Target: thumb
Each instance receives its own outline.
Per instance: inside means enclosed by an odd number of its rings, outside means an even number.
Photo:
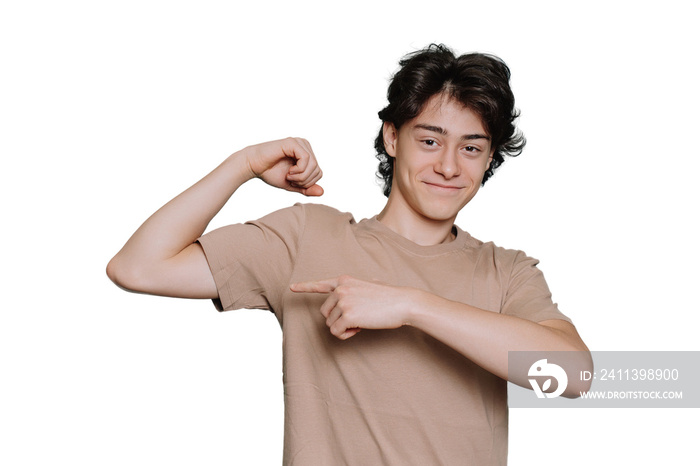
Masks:
[[[294,192],[302,194],[306,196],[321,196],[324,192],[323,188],[319,185],[315,184],[306,188],[298,186],[292,183],[287,182],[283,189],[288,190],[286,191]]]
[[[320,196],[324,194],[324,190],[323,189],[320,185],[316,184],[315,184],[307,188],[305,188],[300,191],[306,196],[313,196],[315,197]]]

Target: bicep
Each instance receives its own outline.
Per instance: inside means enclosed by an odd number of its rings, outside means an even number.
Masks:
[[[199,243],[193,243],[172,258],[153,264],[141,264],[137,267],[119,267],[119,263],[111,264],[108,268],[108,275],[119,286],[128,291],[162,296],[186,298],[214,299],[218,297],[217,289],[204,252]]]
[[[164,263],[158,282],[161,289],[153,294],[175,297],[188,298],[213,299],[218,297],[217,289],[207,260],[200,243],[193,243],[178,254]]]

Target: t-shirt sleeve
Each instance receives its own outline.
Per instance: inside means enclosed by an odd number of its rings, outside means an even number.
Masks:
[[[223,311],[243,308],[277,310],[284,292],[288,289],[304,227],[305,213],[304,205],[298,204],[292,207],[280,210],[254,221],[226,226],[209,232],[198,239],[203,249],[220,297],[214,303],[218,310]]]
[[[552,296],[543,274],[537,266],[539,261],[526,255],[521,251],[517,251],[514,257],[502,308],[502,313],[512,315],[535,322],[539,322],[551,319],[559,319],[571,322],[569,318],[559,311],[558,306],[552,301]]]

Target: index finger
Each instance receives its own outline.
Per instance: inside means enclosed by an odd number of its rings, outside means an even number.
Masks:
[[[335,278],[331,279],[321,280],[315,281],[311,281],[296,283],[290,285],[291,291],[296,292],[321,293],[329,293],[333,292],[338,285],[338,280]]]

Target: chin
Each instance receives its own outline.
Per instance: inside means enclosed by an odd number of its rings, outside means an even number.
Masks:
[[[430,219],[443,221],[455,218],[458,214],[473,198],[476,193],[476,191],[462,193],[461,196],[446,197],[437,196],[422,199],[421,208],[423,214]]]
[[[446,208],[443,206],[436,207],[434,206],[423,210],[423,216],[431,220],[439,222],[450,221],[454,221],[459,211],[452,208]]]

